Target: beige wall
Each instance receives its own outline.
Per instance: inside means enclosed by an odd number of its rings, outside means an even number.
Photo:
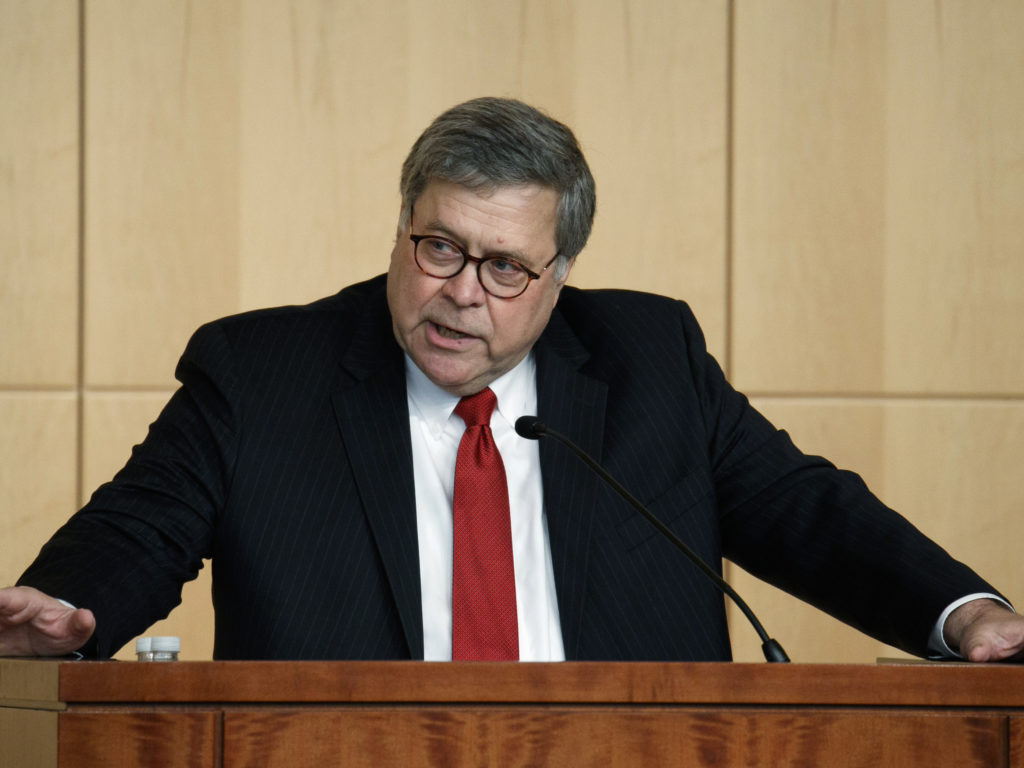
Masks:
[[[206,319],[254,307],[309,300],[384,269],[396,223],[398,166],[416,134],[443,108],[477,94],[512,95],[542,106],[575,128],[598,178],[599,210],[594,236],[572,276],[577,285],[649,289],[690,300],[731,379],[804,447],[861,472],[879,494],[1021,601],[1024,576],[1017,565],[1024,491],[1017,466],[1024,451],[1024,130],[1024,5],[1014,0],[913,1],[716,0],[438,0],[355,2],[99,0],[0,0],[0,424],[0,581],[14,581],[50,531],[119,466],[173,388],[172,367],[190,332]],[[796,660],[868,661],[893,652],[731,569],[730,576]],[[202,578],[186,587],[185,604],[158,631],[182,635],[186,659],[210,657],[209,583]],[[748,627],[735,623],[737,657],[760,658]]]

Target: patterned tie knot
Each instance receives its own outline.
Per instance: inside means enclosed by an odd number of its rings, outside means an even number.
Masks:
[[[463,397],[456,406],[455,413],[463,419],[467,428],[477,426],[489,426],[491,415],[496,405],[496,397],[489,387],[473,395]]]

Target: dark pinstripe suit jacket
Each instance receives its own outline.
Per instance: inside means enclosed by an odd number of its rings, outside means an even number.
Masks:
[[[423,644],[412,464],[402,355],[393,338],[382,276],[310,305],[248,313],[208,324],[195,333],[176,371],[181,385],[125,468],[53,537],[20,581],[95,610],[99,628],[87,651],[106,656],[178,604],[181,585],[212,557],[217,658],[374,659],[421,657]],[[724,556],[886,642],[920,654],[938,613],[957,596],[993,589],[874,498],[858,477],[801,453],[726,383],[685,303],[642,293],[566,289],[536,349],[539,417],[586,449],[711,564]],[[565,650],[569,659],[728,659],[730,654],[722,598],[691,565],[557,443],[542,441],[540,447],[544,494]]]

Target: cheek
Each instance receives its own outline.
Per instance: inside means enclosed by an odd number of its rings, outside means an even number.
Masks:
[[[491,317],[495,333],[494,351],[500,354],[517,354],[533,344],[544,328],[550,315],[551,304],[544,297],[545,301],[532,303],[528,306],[508,306],[492,310]]]
[[[432,298],[432,293],[429,289],[417,275],[410,274],[407,270],[397,269],[389,276],[389,302],[394,319],[407,331],[418,322],[424,306]]]

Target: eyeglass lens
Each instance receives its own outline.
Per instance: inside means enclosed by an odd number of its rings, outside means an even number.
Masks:
[[[478,278],[486,291],[498,297],[511,298],[523,292],[531,279],[522,265],[510,259],[499,257],[486,257],[479,259],[470,256],[455,244],[445,239],[427,236],[418,239],[415,243],[415,256],[420,267],[428,275],[439,278],[449,278],[459,273],[467,261],[476,262],[478,269]]]

